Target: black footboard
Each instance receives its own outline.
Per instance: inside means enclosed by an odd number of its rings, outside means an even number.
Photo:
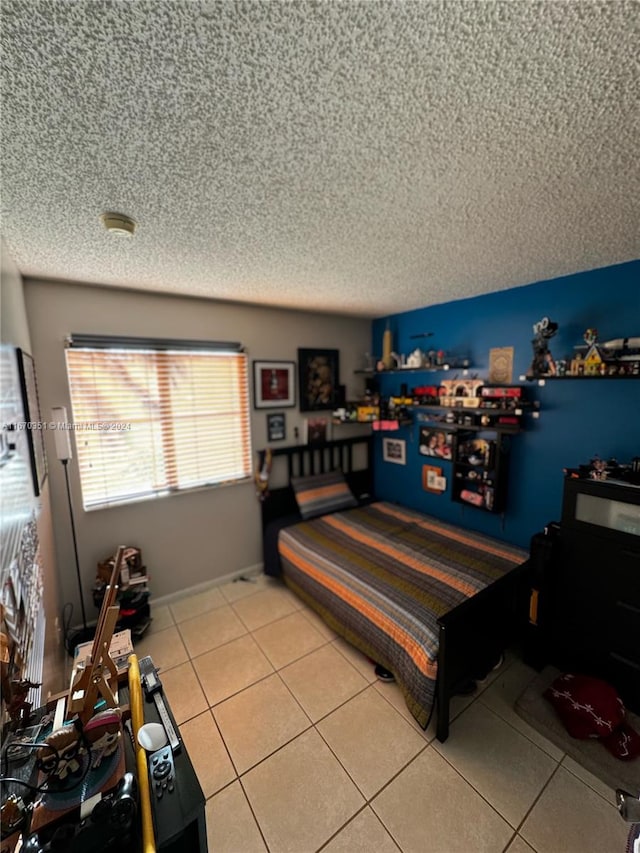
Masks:
[[[442,743],[448,738],[450,717],[449,707],[451,698],[463,683],[481,677],[490,670],[506,647],[523,636],[529,589],[530,562],[525,562],[459,605],[439,619],[439,642],[437,688],[437,725],[436,736]]]

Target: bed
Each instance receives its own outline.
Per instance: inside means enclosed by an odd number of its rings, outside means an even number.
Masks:
[[[300,447],[279,449],[273,453],[286,457],[287,483],[271,491],[263,502],[264,561],[266,574],[280,575],[290,589],[321,616],[330,627],[379,665],[392,672],[416,721],[424,728],[437,710],[436,736],[443,742],[449,734],[449,702],[462,685],[486,674],[519,629],[529,589],[527,553],[503,542],[457,527],[400,505],[375,500],[371,492],[370,439],[366,437],[330,442],[320,448]],[[323,512],[324,501],[337,503],[332,512]]]

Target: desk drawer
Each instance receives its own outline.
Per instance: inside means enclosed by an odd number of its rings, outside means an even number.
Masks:
[[[573,587],[575,591],[592,598],[598,602],[614,602],[620,598],[640,608],[640,552],[634,547],[614,548],[612,543],[595,536],[586,536],[579,538],[571,537],[564,543],[565,548],[558,572],[558,584],[566,590]]]

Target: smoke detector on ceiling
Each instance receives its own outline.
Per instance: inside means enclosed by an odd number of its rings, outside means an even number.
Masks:
[[[108,212],[102,214],[100,217],[106,229],[111,233],[132,236],[136,228],[136,222],[125,214]]]

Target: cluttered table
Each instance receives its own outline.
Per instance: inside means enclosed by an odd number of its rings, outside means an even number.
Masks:
[[[170,853],[184,850],[206,853],[205,798],[151,658],[138,659],[132,656],[127,679],[117,685],[118,707],[99,710],[81,728],[75,720],[60,726],[62,697],[32,712],[26,724],[2,733],[2,837],[0,853],[38,853],[48,851],[105,853],[112,850],[127,853],[160,851]],[[141,717],[136,728],[134,708],[136,691],[140,695]],[[145,811],[149,819],[145,834]]]
[[[112,563],[112,573],[105,591],[93,642],[77,648],[69,689],[34,712],[26,705],[22,715],[11,721],[3,732],[0,771],[2,784],[0,853],[106,853],[117,850],[121,853],[183,853],[206,853],[205,799],[163,690],[160,676],[150,656],[138,660],[130,643],[124,650],[114,630],[119,614],[117,595],[127,554],[126,546],[120,546]]]

